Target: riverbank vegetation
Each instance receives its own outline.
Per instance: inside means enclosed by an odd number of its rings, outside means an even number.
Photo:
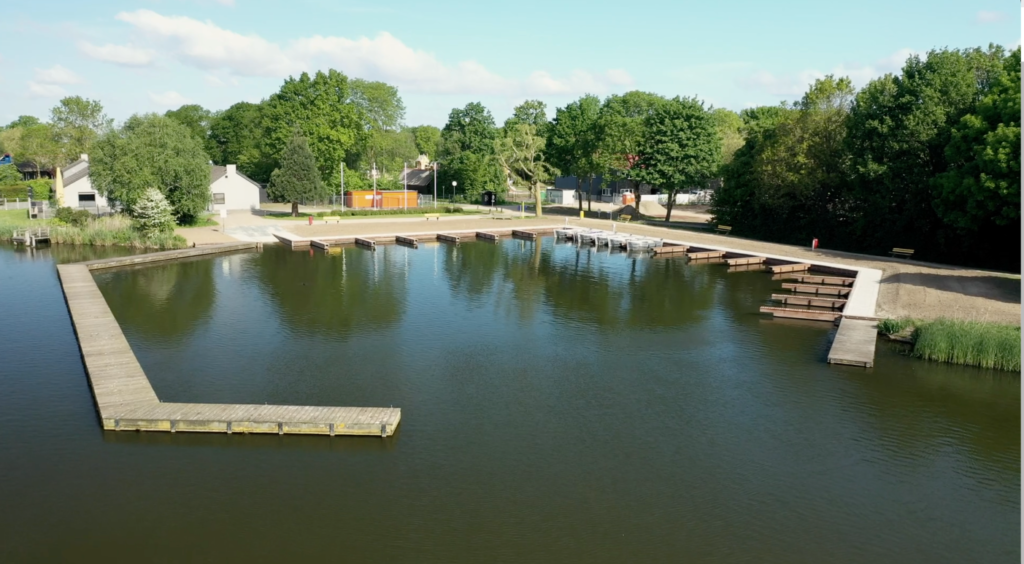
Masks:
[[[136,220],[120,214],[102,217],[96,217],[83,210],[72,210],[68,208],[61,208],[53,220],[29,220],[27,210],[0,211],[0,240],[7,242],[11,240],[16,232],[28,229],[44,228],[49,230],[51,244],[62,244],[108,246],[120,246],[139,249],[157,249],[164,250],[184,248],[189,246],[184,238],[165,228],[152,231],[147,233],[140,229]]]
[[[1016,372],[1020,372],[1021,344],[1021,331],[1019,326],[990,323],[961,319],[951,319],[945,318],[928,321],[915,320],[907,318],[881,320],[878,325],[879,332],[911,344],[913,356],[926,360]]]

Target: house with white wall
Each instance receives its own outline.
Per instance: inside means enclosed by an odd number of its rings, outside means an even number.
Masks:
[[[95,212],[106,211],[110,208],[105,197],[96,191],[92,186],[89,173],[89,162],[88,155],[82,154],[79,159],[62,170],[63,180],[63,191],[59,205],[67,207],[88,209]]]
[[[237,171],[236,164],[210,166],[210,189],[212,197],[209,209],[213,211],[228,210],[247,210],[260,208],[260,185],[243,174]]]

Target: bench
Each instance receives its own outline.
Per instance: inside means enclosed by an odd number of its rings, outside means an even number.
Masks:
[[[630,222],[632,218],[632,216],[628,214],[624,214],[619,216],[619,221],[626,223]]]
[[[424,214],[424,216],[428,221],[431,219],[435,219],[439,221],[441,214],[439,213],[426,213],[428,214]]]
[[[914,249],[898,248],[894,248],[890,251],[890,255],[895,258],[910,258],[914,253]]]
[[[341,218],[340,216],[325,216],[321,218],[325,223],[332,221],[336,222],[340,222]]]
[[[732,227],[730,226],[722,225],[718,225],[715,229],[715,231],[719,233],[728,235],[731,231]]]

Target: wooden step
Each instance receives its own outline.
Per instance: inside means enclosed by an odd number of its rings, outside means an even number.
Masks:
[[[782,302],[787,305],[810,306],[840,309],[845,306],[847,300],[836,298],[814,297],[783,294],[772,294],[771,299]]]
[[[700,251],[698,252],[687,252],[686,257],[692,260],[711,259],[719,259],[723,257],[726,253],[725,251]]]
[[[856,279],[854,278],[832,276],[810,275],[797,275],[792,277],[794,279],[802,283],[811,284],[837,285],[842,286],[852,286]]]
[[[819,295],[846,296],[850,293],[851,289],[846,287],[834,286],[815,285],[795,283],[783,283],[781,288],[791,290],[795,292]]]
[[[774,265],[769,267],[772,274],[777,274],[781,273],[807,271],[811,265],[806,263],[797,263],[795,264],[791,263],[789,264]]]
[[[744,272],[757,271],[764,271],[764,264],[748,264],[750,265],[729,266],[727,270],[728,273]]]
[[[832,311],[800,309],[768,306],[760,306],[760,313],[770,313],[774,317],[834,322],[838,318],[843,317],[841,313]]]
[[[735,258],[727,258],[726,263],[730,266],[759,265],[764,263],[766,259],[765,257],[739,257]]]
[[[328,242],[316,239],[314,239],[309,242],[313,246],[321,249],[325,249],[325,250],[330,248],[330,244]]]
[[[479,231],[475,234],[477,238],[482,239],[493,241],[498,241],[499,237],[497,234]]]
[[[534,240],[538,237],[536,232],[520,230],[512,230],[512,237]]]
[[[355,245],[360,246],[367,248],[371,250],[376,250],[376,242],[373,240],[357,237],[355,239]]]
[[[456,243],[460,243],[460,237],[456,235],[446,234],[437,234],[437,240],[447,242]]]
[[[655,255],[663,255],[672,254],[687,253],[689,247],[686,245],[662,245],[664,246],[654,248],[653,251]]]
[[[403,236],[396,236],[396,242],[401,245],[410,246],[414,248],[418,248],[418,240],[415,238]]]

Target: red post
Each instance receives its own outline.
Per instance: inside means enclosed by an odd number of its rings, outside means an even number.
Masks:
[[[308,217],[309,225],[313,225],[313,216],[310,216]]]
[[[812,249],[816,249],[818,248],[819,240],[816,238],[814,238],[812,242]]]

